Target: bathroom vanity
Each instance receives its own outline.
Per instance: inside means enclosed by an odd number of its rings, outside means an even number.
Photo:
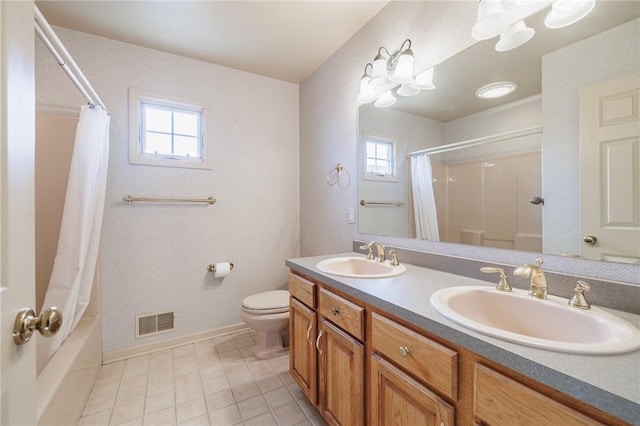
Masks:
[[[292,269],[289,276],[290,304],[290,372],[309,400],[330,424],[357,425],[399,424],[472,425],[609,425],[640,424],[640,384],[638,378],[640,352],[601,356],[568,354],[532,348],[486,336],[457,325],[436,312],[428,302],[434,291],[451,286],[488,285],[487,282],[411,265],[399,276],[376,279],[350,278],[323,273],[314,266],[333,255],[291,259],[285,263]],[[640,316],[614,311],[636,327],[640,326]]]

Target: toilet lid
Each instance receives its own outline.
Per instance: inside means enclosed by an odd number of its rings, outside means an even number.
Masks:
[[[290,293],[286,290],[274,290],[260,293],[246,297],[243,301],[242,306],[245,308],[253,310],[268,310],[288,308],[289,304],[289,299]]]

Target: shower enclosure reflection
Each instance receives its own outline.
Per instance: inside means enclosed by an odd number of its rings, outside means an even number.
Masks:
[[[368,105],[360,107],[359,114],[363,143],[384,131],[386,139],[394,142],[396,179],[369,180],[363,175],[360,181],[360,198],[366,201],[374,199],[378,201],[409,200],[405,205],[377,204],[360,207],[360,225],[363,230],[369,225],[384,229],[387,235],[532,251],[542,251],[542,205],[531,204],[528,199],[541,195],[541,128],[537,125],[539,117],[540,97],[533,97],[508,106],[486,111],[477,116],[444,123],[397,111],[379,109]],[[442,142],[445,133],[472,134],[478,121],[484,121],[488,136],[446,144]],[[490,117],[495,124],[491,127],[486,123]]]

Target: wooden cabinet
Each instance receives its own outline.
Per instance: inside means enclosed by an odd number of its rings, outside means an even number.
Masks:
[[[320,336],[318,340],[319,399],[318,409],[329,424],[337,425],[364,425],[364,404],[365,352],[364,345],[326,320],[321,318],[319,322]]]
[[[318,311],[319,315],[326,318],[330,321],[356,338],[362,341],[364,340],[364,329],[365,321],[363,308],[325,289],[320,289],[319,294],[319,302]]]
[[[291,296],[290,307],[290,373],[311,403],[317,404],[317,354],[315,346],[316,332],[316,313],[296,299]]]
[[[475,364],[474,375],[474,403],[473,408],[476,424],[490,426],[510,426],[514,425],[525,426],[551,426],[562,425],[566,426],[579,425],[605,425],[538,392],[508,377],[480,364]]]
[[[438,336],[357,299],[335,291],[328,285],[291,273],[289,279],[291,296],[290,325],[290,365],[291,375],[328,423],[334,425],[384,425],[485,426],[628,425],[619,419],[517,373]]]
[[[403,369],[407,371],[444,396],[453,400],[457,400],[457,373],[458,353],[423,336],[389,319],[375,313],[372,316],[372,335],[371,340],[372,350],[382,355]]]
[[[365,365],[364,327],[365,321],[363,308],[325,289],[317,289],[317,285],[312,282],[294,274],[289,275],[289,287],[291,295],[290,310],[290,373],[307,397],[318,409],[329,424],[336,425],[365,425],[365,399],[364,395]]]
[[[371,406],[370,424],[374,426],[399,425],[427,425],[454,426],[454,408],[436,394],[401,370],[373,353],[371,359],[371,382],[370,386],[371,392],[370,400]]]

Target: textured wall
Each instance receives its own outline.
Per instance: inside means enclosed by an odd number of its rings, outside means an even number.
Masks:
[[[562,185],[545,185],[545,201],[543,227],[546,237],[543,242],[544,251],[555,253],[579,253],[581,241],[579,217],[579,166],[578,162],[579,146],[579,92],[581,87],[628,74],[640,68],[640,50],[638,46],[638,36],[640,32],[640,19],[636,19],[611,30],[544,56],[542,69],[544,134],[543,139],[543,178],[545,182],[562,182]]]
[[[357,172],[357,105],[355,101],[359,88],[359,79],[366,63],[372,61],[379,47],[384,45],[390,50],[397,50],[406,38],[411,38],[416,61],[415,70],[423,70],[440,62],[455,53],[471,45],[473,41],[468,32],[458,31],[462,27],[472,27],[476,14],[476,2],[391,2],[360,31],[306,80],[300,87],[301,164],[301,250],[304,255],[322,254],[350,250],[352,239],[358,236],[357,224],[347,224],[347,208],[357,206],[357,189],[356,180],[352,179],[352,185],[345,189],[329,188],[324,181],[327,172],[335,163],[340,162],[355,176]]]
[[[239,313],[241,301],[247,295],[266,290],[285,287],[287,270],[284,265],[284,259],[299,254],[298,89],[296,85],[56,27],[58,34],[105,102],[112,116],[110,158],[102,244],[102,299],[104,351],[108,352],[142,343],[204,331],[241,322]],[[128,165],[128,90],[130,86],[168,94],[204,100],[209,102],[209,142],[213,144],[213,170],[196,170],[135,165]],[[37,101],[42,108],[53,110],[75,108],[85,102],[41,44],[37,41]],[[135,314],[175,309],[177,330],[157,337],[135,340]],[[212,206],[177,204],[125,204],[120,200],[127,194],[142,196],[188,197],[215,197],[218,202]],[[226,279],[215,279],[206,270],[208,263],[231,260],[237,267]]]
[[[379,108],[369,104],[359,107],[359,136],[360,143],[364,144],[364,136],[368,134],[385,136],[394,140],[396,144],[396,179],[392,182],[384,182],[372,180],[364,180],[363,165],[364,146],[360,146],[357,151],[361,153],[361,162],[358,166],[358,183],[360,199],[385,202],[402,201],[406,204],[400,207],[378,206],[358,207],[359,231],[365,233],[378,233],[384,235],[409,237],[411,234],[409,221],[411,205],[408,201],[410,190],[410,164],[407,153],[442,144],[444,137],[444,125],[437,121],[394,110]]]
[[[572,259],[556,256],[514,251],[359,234],[356,224],[347,224],[346,213],[349,207],[356,207],[358,198],[356,184],[342,191],[327,187],[324,180],[329,169],[339,161],[354,174],[357,170],[357,106],[355,101],[359,88],[359,79],[367,62],[371,61],[380,45],[396,50],[405,38],[411,38],[416,60],[416,71],[421,71],[440,62],[474,43],[469,32],[476,18],[477,2],[438,1],[434,2],[391,2],[360,31],[306,80],[300,87],[301,255],[314,255],[352,251],[351,240],[376,240],[392,245],[480,260],[516,264],[530,262],[537,257],[543,257],[547,269],[581,276],[640,283],[640,274],[637,266]],[[595,64],[605,64],[596,57],[586,68],[596,68]],[[638,64],[637,51],[635,58],[628,61]],[[562,220],[557,226],[568,226]],[[634,36],[630,40],[637,40],[637,28]],[[541,2],[531,6],[542,7]]]

